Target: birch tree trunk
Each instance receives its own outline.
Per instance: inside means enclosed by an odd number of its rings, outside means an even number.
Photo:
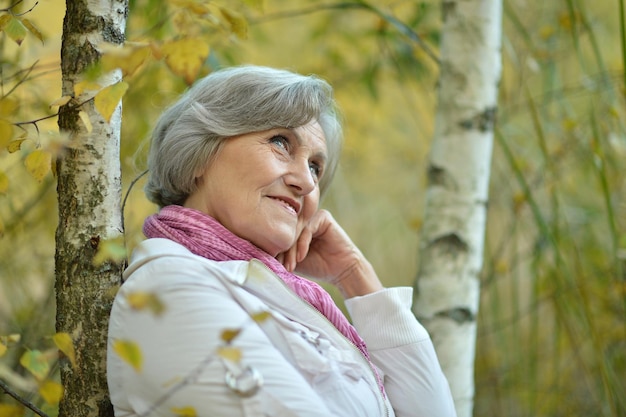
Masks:
[[[501,30],[502,0],[447,0],[443,2],[443,23],[441,43],[439,91],[433,142],[429,159],[425,214],[420,243],[420,266],[416,283],[417,293],[414,312],[431,334],[442,366],[451,386],[458,417],[472,416],[474,388],[473,375],[477,317],[480,290],[479,275],[482,265],[494,123],[496,114],[498,86],[501,74]]]
[[[77,365],[74,369],[67,360],[61,362],[61,378],[65,391],[59,410],[59,417],[104,417],[113,415],[106,383],[106,343],[109,313],[115,287],[120,283],[122,265],[109,262],[95,266],[93,259],[102,241],[118,237],[124,232],[121,217],[121,173],[119,151],[121,119],[121,102],[108,122],[96,111],[93,99],[76,108],[77,104],[85,102],[86,96],[74,97],[75,86],[81,79],[81,73],[101,56],[100,49],[103,43],[123,44],[128,5],[127,0],[67,0],[63,31],[61,58],[64,96],[73,96],[73,100],[61,109],[58,122],[61,130],[69,134],[71,139],[63,154],[57,161],[59,221],[56,236],[56,293],[57,309],[56,326],[58,332],[66,332],[73,336]],[[111,73],[103,84],[112,84],[121,78],[120,73]],[[83,117],[79,117],[79,110],[84,112]]]

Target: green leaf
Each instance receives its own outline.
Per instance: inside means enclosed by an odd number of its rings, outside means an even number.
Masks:
[[[22,43],[27,33],[27,29],[21,21],[21,20],[11,15],[10,18],[4,26],[4,31],[7,35],[10,38],[19,45]]]
[[[93,264],[97,266],[102,264],[107,261],[110,261],[114,263],[119,263],[126,259],[127,251],[124,242],[124,237],[120,236],[115,238],[104,240],[99,243],[97,252],[93,259]]]
[[[41,381],[45,379],[50,369],[50,366],[43,353],[38,350],[33,350],[25,352],[20,359],[20,364],[32,374],[37,380]]]

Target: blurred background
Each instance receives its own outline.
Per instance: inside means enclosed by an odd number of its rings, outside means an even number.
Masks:
[[[503,66],[492,169],[475,370],[475,416],[624,416],[626,412],[626,166],[625,47],[621,24],[623,1],[595,0],[503,0]],[[127,40],[170,39],[184,31],[207,40],[211,52],[198,75],[222,66],[247,63],[286,68],[303,73],[315,73],[332,83],[345,120],[345,143],[340,169],[324,203],[373,263],[385,285],[414,285],[419,263],[417,247],[422,219],[426,166],[432,134],[437,91],[438,65],[420,45],[406,37],[393,22],[355,2],[291,0],[246,0],[218,3],[228,11],[203,20],[184,13],[196,1],[130,0]],[[54,149],[60,141],[55,117],[37,122],[39,134],[33,134],[33,125],[25,125],[25,141],[18,152],[0,151],[0,168],[7,180],[0,190],[0,335],[19,334],[22,349],[45,349],[53,347],[49,337],[54,334],[54,234],[57,221],[55,183],[52,171],[39,180],[28,173],[23,160],[36,147]],[[142,220],[157,209],[144,198],[142,178],[150,129],[161,111],[187,87],[185,81],[160,61],[153,60],[128,79],[130,87],[124,99],[122,149],[126,241],[129,251],[142,239]],[[22,78],[16,93],[20,101],[17,120],[36,120],[55,113],[50,104],[61,96],[59,59],[64,1],[46,0],[21,4],[28,17],[43,35],[43,41],[28,35],[20,47],[3,35],[0,39],[0,58],[3,95]],[[368,3],[401,22],[437,53],[441,24],[441,1],[379,0]],[[36,391],[36,385],[19,364],[19,355],[0,357],[0,378],[19,389]]]

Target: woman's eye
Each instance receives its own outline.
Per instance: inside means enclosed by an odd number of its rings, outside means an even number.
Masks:
[[[319,179],[321,175],[322,171],[322,169],[320,165],[318,163],[314,162],[310,162],[309,167],[311,173],[315,179]]]
[[[275,135],[277,136],[273,136],[270,140],[270,143],[272,143],[286,150],[289,150],[289,140],[283,136],[279,135]]]

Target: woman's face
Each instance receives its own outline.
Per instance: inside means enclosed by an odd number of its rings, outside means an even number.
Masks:
[[[325,137],[319,124],[315,121],[294,129],[279,128],[261,132],[255,132],[227,139],[210,165],[196,180],[199,188],[185,201],[185,206],[199,210],[213,217],[236,235],[249,241],[274,256],[287,250],[294,244],[304,226],[318,209],[320,192],[319,180],[323,174],[327,158],[327,150]]]

